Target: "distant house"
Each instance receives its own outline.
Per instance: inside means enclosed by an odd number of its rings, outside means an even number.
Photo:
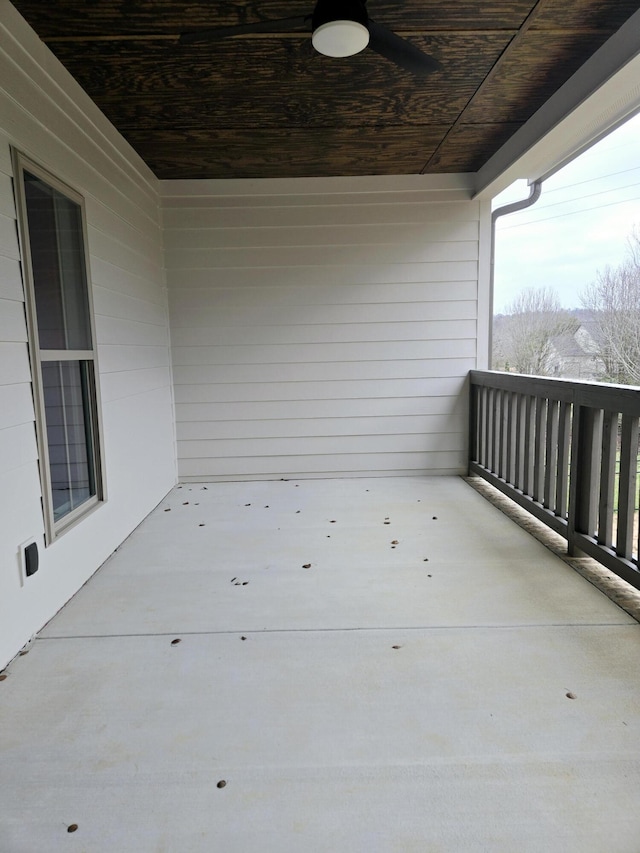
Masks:
[[[555,336],[550,340],[550,363],[552,367],[552,375],[560,377],[591,380],[602,378],[605,372],[605,365],[599,354],[601,350],[598,341],[598,331],[597,324],[591,319],[584,319],[574,331]]]

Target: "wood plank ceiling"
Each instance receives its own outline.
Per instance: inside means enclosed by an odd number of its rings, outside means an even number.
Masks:
[[[314,52],[308,30],[237,36],[212,43],[183,44],[177,38],[186,31],[311,14],[314,0],[245,0],[241,2],[178,0],[12,0],[17,9],[160,178],[227,178],[475,172],[640,6],[640,0],[410,0],[401,3],[369,0],[368,14],[440,61],[441,70],[421,78],[396,66],[369,49],[348,59],[331,59]]]

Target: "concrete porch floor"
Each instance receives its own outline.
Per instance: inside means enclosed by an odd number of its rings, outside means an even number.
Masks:
[[[0,852],[5,853],[201,853],[418,853],[460,851],[639,853],[640,841],[640,625],[459,478],[394,478],[183,485],[175,489],[9,668],[0,686]]]

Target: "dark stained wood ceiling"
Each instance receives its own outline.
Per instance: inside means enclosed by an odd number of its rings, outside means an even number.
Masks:
[[[640,7],[640,0],[406,0],[402,3],[368,0],[369,15],[439,60],[443,69],[421,78],[396,66],[369,49],[348,59],[331,59],[314,52],[308,31],[239,36],[211,43],[179,44],[180,32],[311,14],[314,0],[246,0],[239,2],[172,0],[12,0],[17,9],[160,178],[234,178],[437,173],[475,171]]]

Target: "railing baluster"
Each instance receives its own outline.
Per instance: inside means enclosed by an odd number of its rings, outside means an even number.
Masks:
[[[573,554],[574,547],[571,538],[572,533],[581,533],[591,537],[596,532],[597,522],[598,492],[596,477],[597,467],[597,447],[596,436],[602,411],[581,405],[574,410],[574,429],[572,440],[571,483],[569,527],[570,532],[570,549]]]
[[[640,567],[640,494],[639,492],[637,502],[638,508],[634,514],[634,528],[636,532],[635,552],[633,556],[636,564]],[[638,465],[640,460],[638,460],[636,464],[636,470],[638,470]],[[640,457],[640,446],[638,449],[638,457]]]
[[[504,436],[504,422],[503,418],[504,400],[504,391],[500,389],[497,393],[496,426],[496,457],[494,469],[499,478],[503,478],[503,458]]]
[[[543,505],[547,508],[555,510],[555,499],[558,452],[558,422],[559,406],[558,401],[553,400],[549,400],[547,406],[546,439],[546,457],[544,475],[544,494]]]
[[[507,483],[513,484],[514,480],[514,457],[515,453],[514,430],[514,422],[515,418],[514,407],[514,394],[507,392],[506,431],[506,452],[505,479]]]
[[[489,403],[490,399],[491,389],[487,387],[483,389],[485,392],[484,398],[483,421],[482,425],[483,433],[483,437],[482,441],[483,447],[483,458],[481,460],[483,467],[489,468],[489,417],[490,407]]]
[[[515,442],[515,462],[514,485],[518,490],[523,490],[524,470],[524,413],[525,399],[521,393],[515,393],[516,405]]]
[[[479,400],[480,400],[480,414],[478,426],[479,440],[479,460],[481,464],[486,465],[486,456],[487,452],[486,443],[486,430],[487,408],[487,400],[488,390],[485,386],[479,389],[481,392]]]
[[[480,386],[472,386],[471,409],[470,415],[472,435],[475,443],[470,449],[470,458],[480,464],[484,464],[484,449],[483,445],[484,423],[484,399],[487,388]]]
[[[533,487],[534,433],[535,402],[535,398],[527,394],[525,412],[524,449],[525,457],[524,455],[524,466],[523,493],[531,497]]]
[[[571,416],[571,404],[563,400],[560,404],[558,426],[558,444],[557,475],[556,496],[555,515],[566,520],[567,514],[567,509],[569,478],[569,463]]]
[[[508,419],[509,393],[503,390],[501,398],[501,422],[500,445],[500,455],[501,475],[503,479],[506,479],[507,456],[508,440]]]
[[[618,413],[608,411],[603,414],[602,437],[602,446],[598,519],[598,542],[608,547],[612,546],[613,538],[614,490],[618,429]]]
[[[491,387],[486,389],[484,419],[484,464],[490,471],[491,467],[491,411],[492,391]]]
[[[518,465],[519,453],[518,451],[519,437],[518,429],[519,419],[520,395],[514,392],[511,395],[511,424],[510,437],[511,463],[511,473],[510,484],[515,485],[518,479]]]
[[[504,422],[505,402],[505,392],[501,389],[498,394],[498,404],[496,430],[496,470],[499,476],[503,477],[504,473],[504,438],[505,426]]]
[[[542,504],[544,498],[545,451],[546,447],[545,434],[546,418],[546,399],[537,396],[536,403],[535,430],[534,470],[533,489],[533,500]]]
[[[487,447],[487,467],[491,472],[495,472],[495,433],[496,411],[496,401],[498,390],[491,388],[488,403],[488,425],[487,434],[488,438]]]
[[[500,435],[500,445],[501,451],[502,478],[508,482],[507,472],[507,468],[509,464],[509,397],[511,396],[508,391],[502,391],[502,431]]]
[[[622,420],[620,456],[620,467],[618,501],[618,520],[616,546],[616,554],[631,559],[633,550],[633,528],[635,509],[637,473],[639,418],[623,415]]]
[[[471,385],[469,403],[469,458],[474,461],[479,461],[480,453],[479,440],[480,406],[480,400],[482,389]]]

